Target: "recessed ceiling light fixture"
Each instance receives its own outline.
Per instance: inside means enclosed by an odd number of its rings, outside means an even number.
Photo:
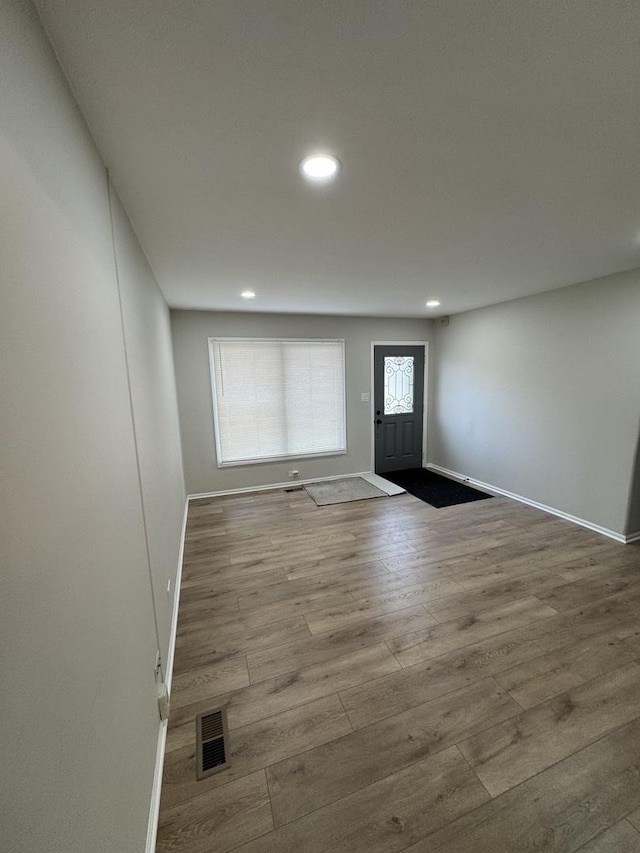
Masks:
[[[300,164],[300,170],[303,176],[311,182],[318,183],[327,183],[333,180],[336,176],[340,168],[340,163],[334,156],[326,154],[317,154],[306,157]]]
[[[431,299],[426,302],[426,307],[429,308],[435,308],[440,306],[440,301],[436,299]]]
[[[253,299],[256,297],[256,293],[250,290],[246,290],[240,293],[241,297],[248,300]]]

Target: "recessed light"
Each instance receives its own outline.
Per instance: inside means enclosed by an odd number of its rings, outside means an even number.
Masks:
[[[340,163],[334,156],[325,154],[307,156],[300,164],[300,170],[303,176],[308,180],[317,183],[325,183],[334,179],[340,167]]]
[[[255,291],[247,290],[240,293],[241,297],[248,300],[253,299],[257,296],[256,295]]]
[[[436,299],[431,299],[426,302],[426,307],[431,308],[435,308],[440,306],[440,301]]]

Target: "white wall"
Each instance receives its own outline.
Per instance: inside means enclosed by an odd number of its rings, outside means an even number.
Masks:
[[[638,270],[454,316],[447,328],[437,328],[435,339],[434,427],[430,447],[430,462],[558,509],[618,533],[625,532],[640,417],[640,271]]]
[[[154,439],[149,428],[153,405],[139,394],[143,384],[170,383],[167,316],[122,215],[117,218],[127,333],[141,464],[138,470],[105,172],[30,4],[11,0],[0,5],[0,116],[0,286],[3,298],[0,319],[0,560],[2,583],[0,598],[0,847],[10,853],[140,853],[144,848],[159,727],[153,671],[157,642],[141,494],[150,491],[150,467],[167,453],[166,471],[153,475],[169,492],[164,503],[146,507],[151,558],[159,571],[174,573],[183,508],[180,461],[176,451],[177,419],[169,389],[155,411],[162,422]]]
[[[185,499],[169,311],[118,198],[112,190],[112,204],[117,267],[123,313],[123,322],[132,401],[136,444],[155,608],[163,665],[167,662],[174,584],[178,564],[179,534],[184,511]]]
[[[629,510],[627,518],[626,533],[631,536],[636,535],[640,535],[640,439],[636,448],[634,471],[629,500]]]
[[[371,341],[430,340],[432,321],[421,320],[214,312],[172,311],[173,341],[183,449],[183,458],[187,491],[191,494],[286,482],[288,470],[293,467],[299,470],[301,479],[371,471],[371,404],[360,402],[361,392],[370,392]],[[208,339],[213,336],[345,338],[347,409],[347,455],[252,465],[218,469],[216,461],[208,348]]]

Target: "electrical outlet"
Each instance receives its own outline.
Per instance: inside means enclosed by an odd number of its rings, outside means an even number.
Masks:
[[[170,707],[170,700],[167,685],[163,682],[158,685],[157,689],[158,711],[160,719],[163,721],[168,719]]]
[[[299,470],[294,469],[288,471],[288,475],[290,479],[298,479],[300,475],[300,474]]]

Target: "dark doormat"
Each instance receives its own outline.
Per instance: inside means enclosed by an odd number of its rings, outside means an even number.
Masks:
[[[426,469],[418,468],[389,472],[379,475],[395,484],[402,487],[411,494],[434,507],[439,508],[491,498],[492,496],[459,482],[440,475]]]

